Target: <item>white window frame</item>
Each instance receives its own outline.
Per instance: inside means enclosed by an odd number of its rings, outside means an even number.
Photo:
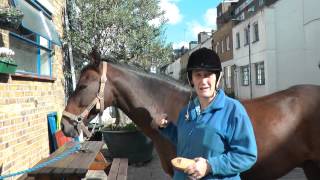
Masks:
[[[250,40],[250,36],[249,38],[250,34],[248,33],[250,33],[248,28],[247,26],[244,30],[244,38],[245,36],[244,41],[244,46],[248,45],[250,42],[249,43]]]
[[[230,37],[228,35],[226,38],[226,51],[230,51]]]
[[[253,25],[253,42],[255,42],[259,41],[259,27],[257,22],[256,21]]]
[[[236,34],[236,49],[239,49],[240,47],[240,34],[238,31]]]
[[[219,48],[219,43],[218,41],[215,48],[217,54],[218,53],[220,52],[218,52]]]
[[[222,38],[221,43],[221,53],[224,53],[224,40]]]
[[[256,77],[256,85],[265,85],[265,73],[264,62],[262,61],[263,62],[255,63]]]
[[[264,0],[259,0],[259,6],[262,6],[264,4]]]
[[[232,67],[230,66],[225,66],[224,69],[224,76],[225,84],[225,88],[231,89],[232,87],[232,83],[231,85],[232,81],[231,83],[232,78],[232,74],[231,70],[232,72]]]
[[[241,82],[242,86],[249,86],[249,66],[247,65],[239,67],[241,68]]]

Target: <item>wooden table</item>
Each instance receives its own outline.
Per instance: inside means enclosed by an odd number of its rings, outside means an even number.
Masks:
[[[46,180],[47,179],[55,179],[59,180],[63,178],[66,179],[80,179],[85,177],[88,170],[103,170],[108,173],[111,163],[107,162],[104,157],[100,151],[104,143],[101,141],[88,141],[84,142],[83,146],[87,147],[87,151],[80,151],[72,154],[67,157],[45,167],[34,172],[28,173],[28,177],[33,177],[36,179]],[[57,156],[75,146],[77,142],[68,142],[63,146],[53,153],[47,158],[40,161],[38,164],[46,161],[53,158],[57,157]]]

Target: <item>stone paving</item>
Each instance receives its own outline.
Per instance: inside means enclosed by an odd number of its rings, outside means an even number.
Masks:
[[[171,178],[167,175],[164,172],[161,167],[159,158],[156,152],[153,152],[153,159],[149,162],[146,163],[142,165],[129,165],[128,168],[128,180],[170,180]],[[279,179],[280,180],[307,180],[303,173],[303,170],[300,168],[296,168],[291,172],[287,175]],[[107,177],[103,171],[89,171],[85,179],[90,180],[107,180]]]

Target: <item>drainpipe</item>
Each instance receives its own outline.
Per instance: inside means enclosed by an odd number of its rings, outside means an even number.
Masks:
[[[252,82],[252,72],[251,63],[252,65],[251,60],[251,40],[250,35],[251,37],[250,32],[250,21],[247,27],[248,31],[248,35],[249,47],[248,45],[249,53],[248,51],[249,55],[248,54],[249,62],[249,78],[250,94],[250,99],[254,98],[253,97]]]

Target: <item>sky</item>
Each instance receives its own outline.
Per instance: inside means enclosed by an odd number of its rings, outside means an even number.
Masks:
[[[174,49],[179,48],[183,46],[188,47],[189,41],[197,41],[197,34],[203,31],[211,33],[212,29],[216,30],[216,6],[223,0],[160,0],[160,6],[163,11],[165,11],[165,16],[168,20],[165,29],[166,43],[172,43]]]

